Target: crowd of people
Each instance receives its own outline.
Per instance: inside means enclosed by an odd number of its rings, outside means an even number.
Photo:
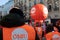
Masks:
[[[13,8],[9,11],[9,14],[3,17],[0,22],[0,26],[1,26],[0,33],[1,34],[0,37],[2,37],[3,40],[60,40],[60,20],[57,21],[56,24],[53,25],[52,23],[51,23],[47,25],[44,21],[43,22],[36,22],[35,24],[34,20],[32,21],[31,20],[29,22],[27,21],[29,24],[26,24],[26,19],[25,19],[25,15],[24,15],[23,11],[20,10],[19,8]],[[2,32],[2,35],[1,32]],[[2,36],[3,36],[3,37]]]

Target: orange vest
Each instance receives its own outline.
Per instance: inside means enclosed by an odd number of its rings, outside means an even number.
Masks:
[[[34,28],[38,31],[37,32],[39,35],[42,34],[42,27],[36,27]]]
[[[37,31],[38,36],[40,39],[41,40],[42,40],[42,31],[43,31],[41,26],[40,28],[40,22],[41,24],[43,20],[35,20],[34,25],[32,26],[34,26],[36,31]]]
[[[35,32],[33,28],[33,27],[26,25],[22,25],[24,26],[20,26],[15,28],[3,28],[3,40],[35,40]]]
[[[35,28],[40,39],[41,40],[43,39],[41,39],[42,37],[42,27],[35,27]]]
[[[59,37],[60,39],[60,33],[58,32],[51,32],[47,34],[46,34],[45,38],[46,36],[46,40],[56,40],[60,40]],[[59,39],[57,39],[57,38],[58,38]]]

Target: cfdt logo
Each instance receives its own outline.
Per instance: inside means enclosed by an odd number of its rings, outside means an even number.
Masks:
[[[13,29],[12,36],[12,40],[28,40],[28,33],[26,32],[27,31],[22,28],[18,28],[14,30]]]
[[[31,10],[31,12],[33,15],[36,11],[36,8],[34,6]]]

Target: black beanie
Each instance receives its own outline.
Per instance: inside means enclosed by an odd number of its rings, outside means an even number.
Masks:
[[[24,18],[25,17],[23,11],[17,8],[13,8],[8,12],[11,13],[17,13],[18,14]]]

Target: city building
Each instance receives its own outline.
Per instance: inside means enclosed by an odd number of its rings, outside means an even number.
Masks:
[[[19,7],[25,14],[28,19],[29,17],[29,13],[32,6],[36,4],[41,3],[45,5],[48,9],[49,13],[49,16],[48,17],[53,19],[58,18],[60,18],[60,7],[59,3],[60,5],[60,0],[6,0],[7,2],[4,1],[4,4],[1,4],[1,1],[3,0],[0,0],[0,15],[4,16],[4,14],[5,16],[7,12],[8,13],[11,8],[14,7]]]
[[[19,6],[21,6],[22,3],[22,10],[27,13],[28,15],[29,11],[33,5],[40,3],[44,4],[48,9],[49,10],[49,18],[53,18],[54,19],[54,18],[60,18],[60,5],[59,5],[60,4],[60,0],[14,0],[15,4],[15,6],[20,3],[20,5]],[[16,3],[18,3],[16,4]],[[21,7],[20,8],[21,8]]]
[[[0,0],[0,17],[8,14],[10,9],[13,7],[14,7],[14,0]]]

